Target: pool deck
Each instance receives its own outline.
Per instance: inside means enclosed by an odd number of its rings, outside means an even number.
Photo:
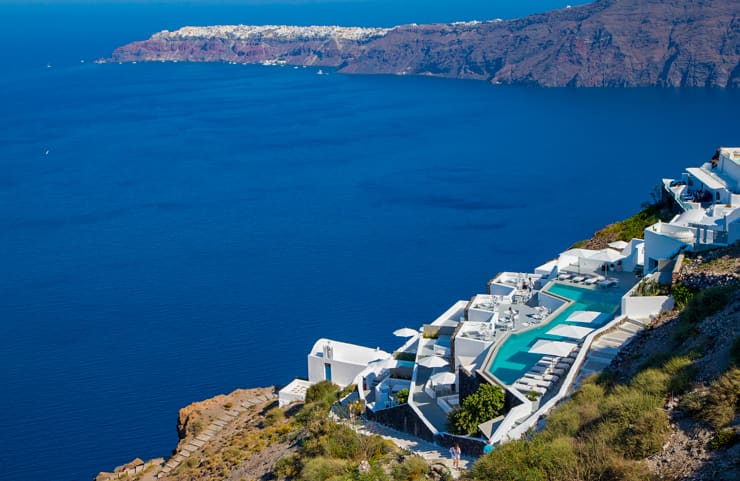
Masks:
[[[482,371],[487,373],[503,384],[510,386],[515,382],[506,383],[494,375],[491,369],[500,350],[510,335],[519,334],[538,328],[552,324],[562,313],[578,301],[548,291],[552,286],[558,284],[575,287],[596,293],[603,292],[612,295],[618,294],[620,298],[640,280],[633,273],[625,272],[610,272],[608,276],[617,280],[618,285],[610,287],[600,287],[596,284],[587,285],[582,282],[574,282],[570,280],[550,280],[539,292],[545,292],[549,295],[564,299],[566,302],[540,322],[532,318],[538,311],[532,306],[525,304],[514,304],[515,308],[519,310],[520,314],[513,324],[511,328],[505,329],[492,338],[493,344],[489,349],[489,353],[484,362]],[[544,397],[549,393],[556,390],[559,383],[550,387]],[[599,274],[595,272],[584,272],[584,276],[594,276]],[[509,306],[504,305],[500,310],[507,311]],[[620,306],[615,304],[617,312]],[[570,342],[579,343],[578,339]],[[612,313],[607,314],[613,317]]]

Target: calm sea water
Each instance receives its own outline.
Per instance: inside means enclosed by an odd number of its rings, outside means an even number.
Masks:
[[[398,343],[391,330],[430,321],[454,301],[484,290],[486,281],[500,270],[530,269],[601,226],[635,212],[659,179],[707,159],[718,145],[740,144],[737,126],[726,113],[740,108],[738,92],[650,90],[550,90],[494,87],[483,83],[422,78],[316,75],[316,70],[251,66],[167,64],[95,65],[78,60],[108,54],[80,41],[87,24],[79,24],[78,37],[53,41],[53,34],[32,39],[0,80],[0,386],[0,480],[83,480],[134,457],[166,456],[176,443],[175,418],[180,406],[237,388],[280,384],[306,372],[306,353],[316,338],[323,336],[392,350]],[[7,7],[17,21],[25,20],[20,7]],[[138,23],[127,38],[138,38]],[[78,52],[64,45],[84,45]]]

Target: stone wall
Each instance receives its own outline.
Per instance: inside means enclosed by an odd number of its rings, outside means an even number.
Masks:
[[[408,404],[403,404],[394,407],[377,411],[372,411],[366,408],[366,415],[367,419],[383,424],[399,431],[408,433],[420,438],[431,442],[435,441],[435,436],[418,417]]]

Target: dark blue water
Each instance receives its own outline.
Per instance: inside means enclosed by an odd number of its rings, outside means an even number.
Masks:
[[[0,480],[84,480],[133,458],[167,455],[176,442],[176,411],[185,404],[236,388],[285,383],[306,371],[306,353],[319,336],[393,349],[398,343],[391,330],[431,321],[451,303],[483,290],[487,280],[499,270],[530,269],[607,223],[634,213],[660,178],[707,159],[718,145],[740,144],[737,126],[725,113],[740,108],[738,92],[650,90],[554,90],[494,87],[483,83],[407,77],[316,75],[315,70],[250,66],[166,64],[110,65],[81,64],[62,44],[48,47],[63,59],[51,69],[20,60],[0,79],[0,428]],[[29,43],[28,52],[39,52],[47,36]]]

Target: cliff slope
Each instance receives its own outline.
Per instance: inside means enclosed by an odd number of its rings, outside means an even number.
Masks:
[[[242,26],[186,27],[175,32],[161,32],[144,41],[132,43],[114,50],[112,61],[219,61],[243,63],[282,62],[293,65],[331,66],[344,73],[430,75],[443,77],[477,79],[497,83],[549,86],[591,86],[739,87],[740,78],[740,0],[599,0],[593,3],[513,20],[401,26],[390,29],[374,29],[331,27]]]

